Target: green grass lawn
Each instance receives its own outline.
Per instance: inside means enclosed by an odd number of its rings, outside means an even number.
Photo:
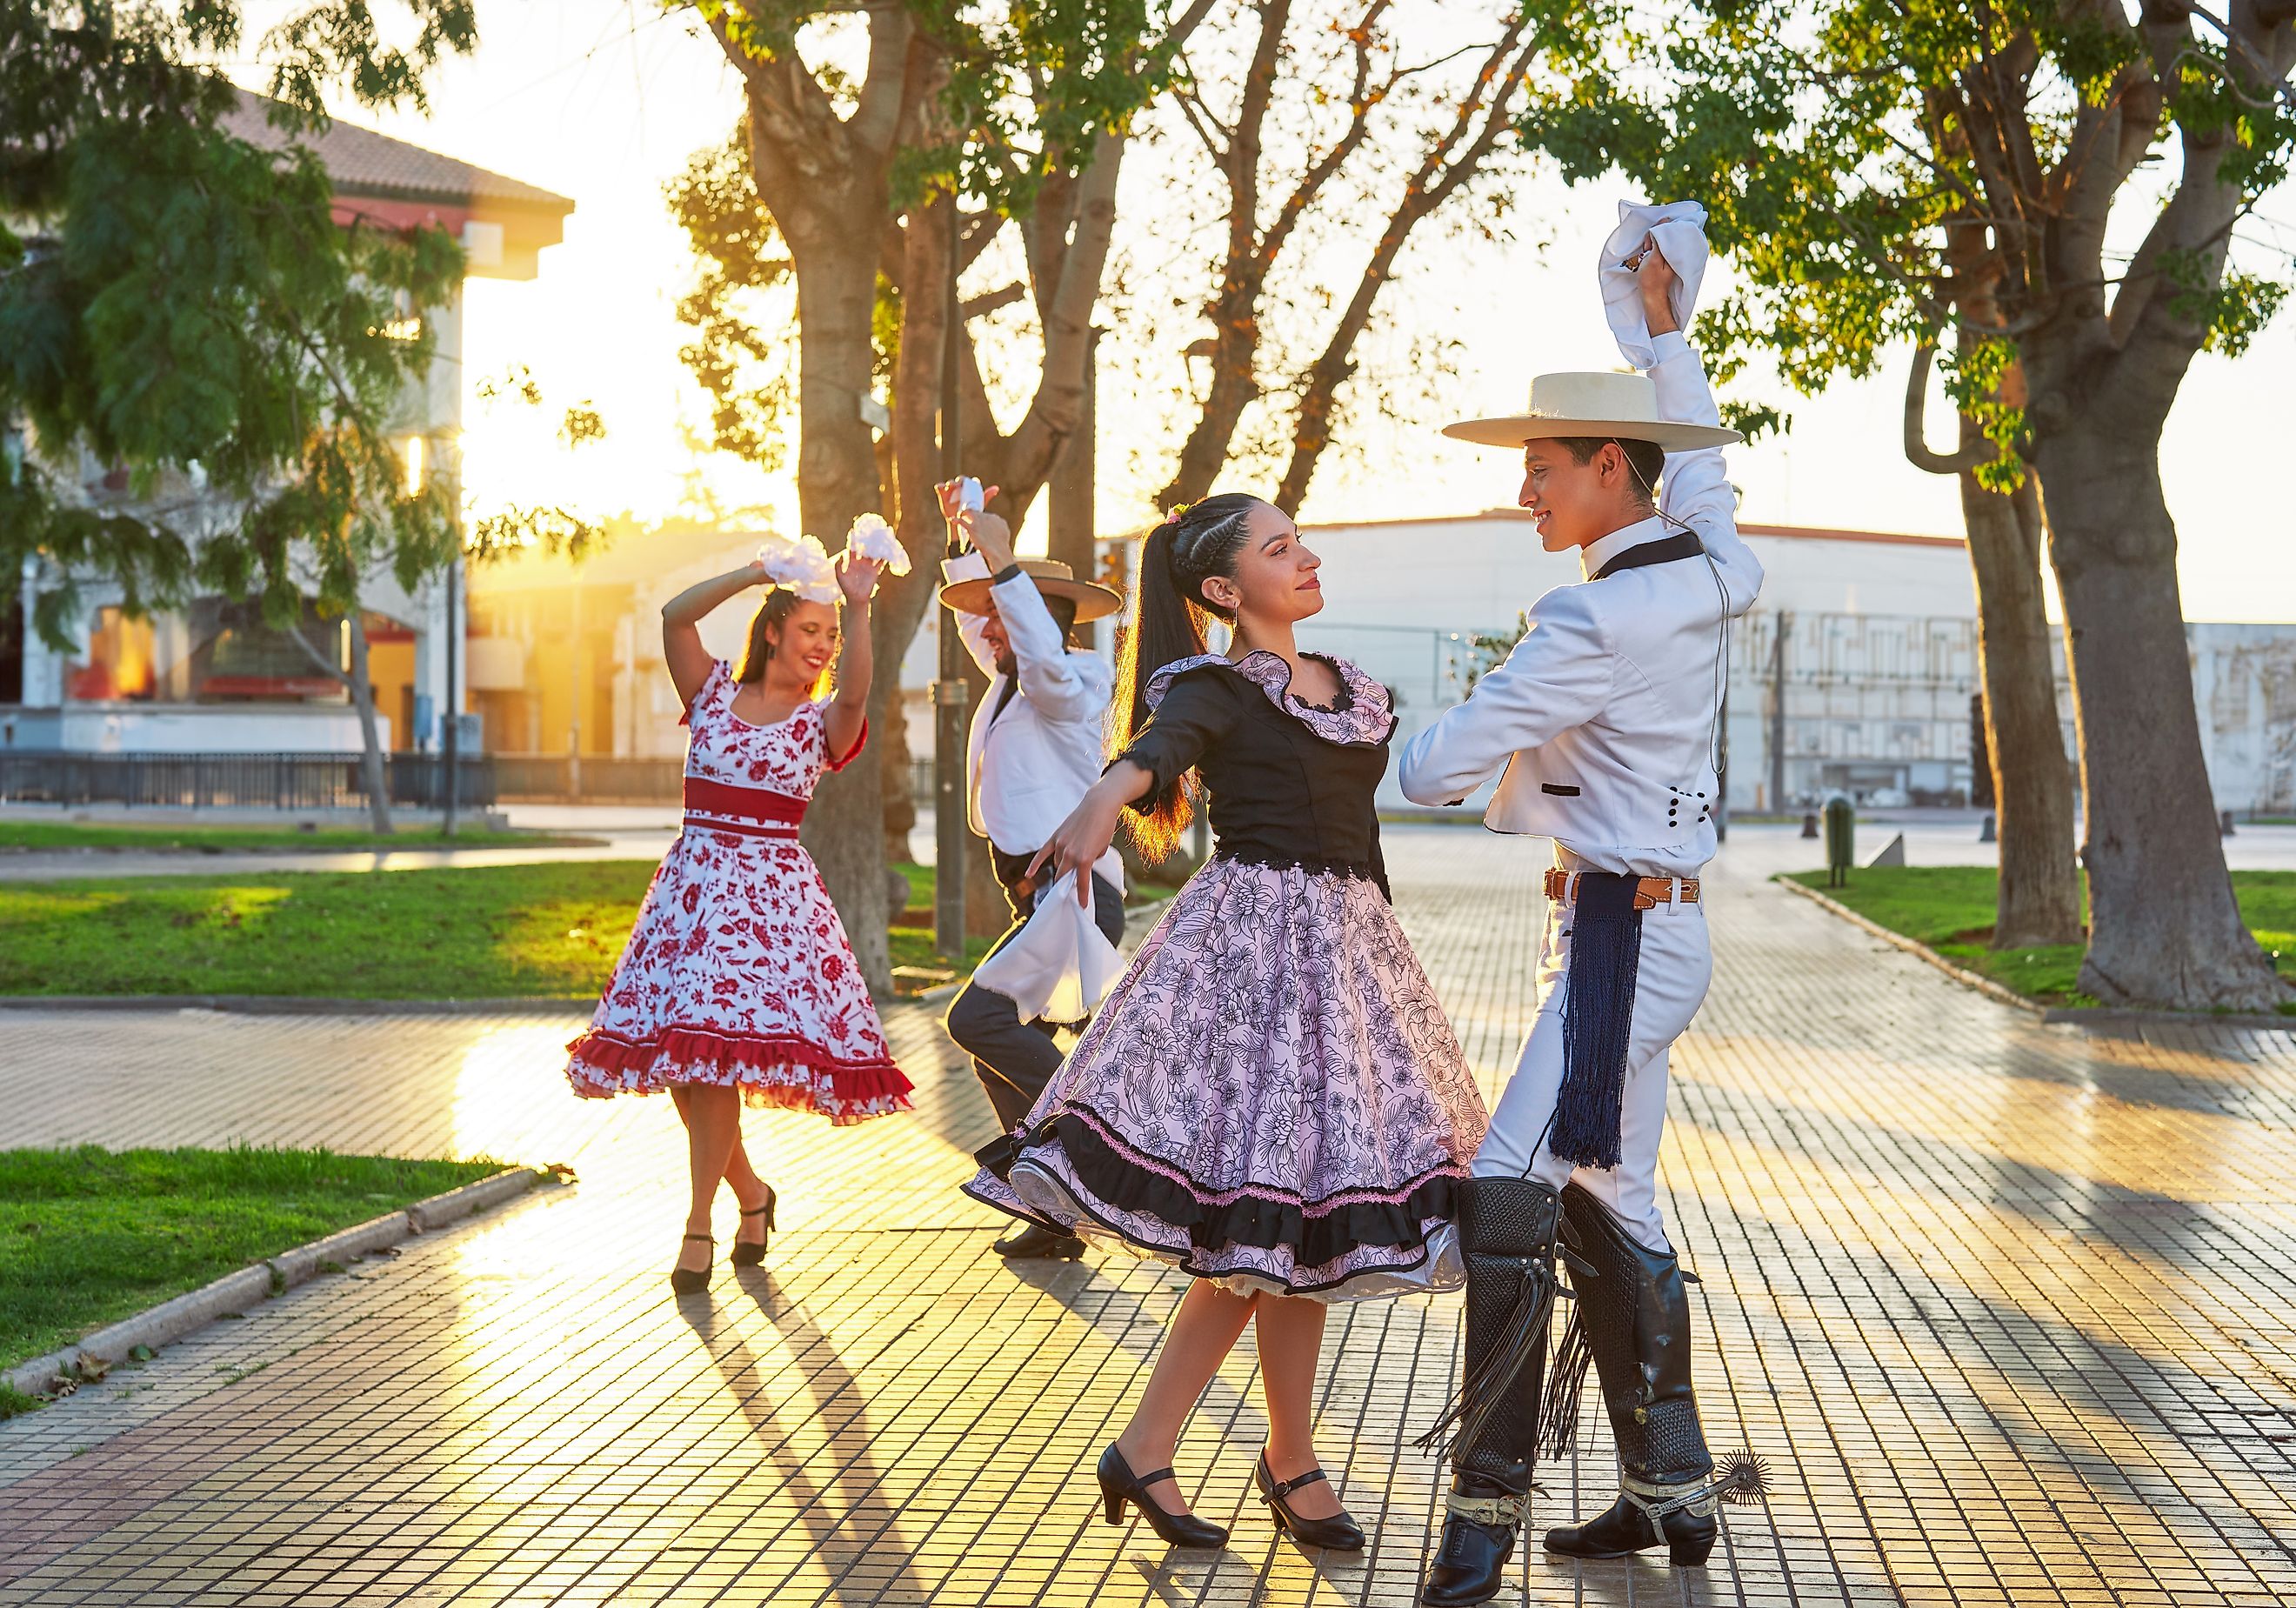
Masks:
[[[1996,912],[1996,871],[1987,866],[1867,868],[1853,870],[1848,887],[1826,889],[1824,871],[1793,874],[1793,880],[1817,890],[1886,928],[1925,944],[1956,963],[2047,1005],[2081,1006],[2098,1003],[2075,989],[2083,948],[2072,945],[1997,952],[1988,947]],[[2232,872],[2235,896],[2255,937],[2291,980],[2296,980],[2296,872]]]
[[[618,959],[655,866],[652,861],[592,861],[379,873],[275,873],[258,875],[137,877],[0,884],[0,995],[232,995],[365,998],[595,997]],[[890,931],[894,965],[933,967],[931,868],[906,865],[917,918],[898,922]],[[972,941],[965,970],[987,953],[988,940]]]
[[[254,1149],[108,1152],[90,1146],[66,1150],[0,1150],[0,1368],[57,1350],[87,1333],[271,1256],[502,1170],[496,1161],[420,1161],[308,1151]]]
[[[78,849],[169,852],[300,851],[337,852],[371,849],[418,849],[447,847],[479,848],[594,846],[604,840],[579,835],[464,828],[451,838],[437,828],[416,828],[382,835],[362,828],[325,826],[307,833],[293,826],[223,825],[187,823],[89,823],[0,819],[0,852]],[[5,875],[5,859],[0,857],[0,875]]]
[[[0,885],[0,994],[219,994],[404,998],[594,996],[619,955],[654,867],[651,861],[601,861],[379,873],[280,873],[258,875],[126,878]]]

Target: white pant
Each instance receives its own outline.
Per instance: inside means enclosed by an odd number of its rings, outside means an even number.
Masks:
[[[1535,1177],[1557,1190],[1574,1180],[1609,1208],[1632,1236],[1653,1251],[1671,1250],[1656,1202],[1655,1171],[1666,1108],[1669,1055],[1673,1041],[1685,1030],[1706,997],[1713,962],[1702,905],[1665,903],[1644,913],[1637,981],[1622,1103],[1620,1164],[1608,1170],[1577,1166],[1555,1154],[1546,1144],[1563,1075],[1563,986],[1571,954],[1571,907],[1550,905],[1538,978],[1540,1009],[1472,1168],[1475,1176]]]

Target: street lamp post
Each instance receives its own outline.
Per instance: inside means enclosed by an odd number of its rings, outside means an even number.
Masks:
[[[458,783],[458,694],[460,633],[457,628],[459,578],[462,560],[459,552],[448,562],[446,577],[446,659],[441,751],[444,792],[442,834],[453,838],[456,830]]]
[[[939,953],[952,962],[962,960],[965,937],[964,893],[967,822],[964,794],[964,767],[966,742],[964,651],[954,610],[939,610],[939,667],[931,694],[935,716],[934,792],[936,808],[935,943]],[[957,290],[959,233],[956,197],[948,197],[948,257],[939,419],[942,479],[954,479],[961,471],[961,425],[958,382],[959,298]],[[952,537],[947,550],[952,559],[960,551]]]

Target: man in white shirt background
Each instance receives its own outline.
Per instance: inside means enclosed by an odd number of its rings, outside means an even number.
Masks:
[[[1480,1602],[1497,1593],[1522,1520],[1538,1455],[1562,1456],[1576,1428],[1576,1387],[1591,1358],[1621,1457],[1622,1489],[1612,1507],[1588,1522],[1548,1531],[1548,1551],[1611,1557],[1664,1544],[1676,1564],[1702,1564],[1717,1534],[1717,1497],[1740,1494],[1736,1473],[1716,1480],[1692,1390],[1687,1291],[1656,1202],[1656,1164],[1666,1106],[1668,1053],[1704,999],[1713,964],[1696,876],[1717,847],[1718,724],[1728,622],[1749,609],[1762,582],[1761,566],[1737,536],[1717,409],[1698,359],[1678,330],[1688,299],[1663,253],[1637,229],[1604,272],[1630,272],[1647,326],[1647,373],[1540,375],[1525,414],[1453,425],[1446,433],[1523,454],[1522,494],[1547,549],[1580,548],[1586,580],[1553,589],[1530,608],[1529,630],[1505,662],[1405,749],[1399,780],[1415,802],[1449,806],[1499,775],[1488,825],[1554,839],[1536,1019],[1463,1194],[1460,1236],[1468,1268],[1464,1382],[1436,1432],[1453,1430],[1449,1511],[1423,1600],[1437,1605]],[[1541,1391],[1559,1236],[1576,1299],[1550,1389]]]
[[[939,488],[945,517],[972,550],[945,563],[941,603],[956,611],[965,646],[991,681],[969,729],[966,771],[969,826],[989,841],[995,871],[1012,907],[1013,923],[996,948],[1013,942],[1044,892],[1027,875],[1029,860],[1100,776],[1114,673],[1107,660],[1069,643],[1075,626],[1117,611],[1122,598],[1110,588],[1076,578],[1068,565],[1053,560],[1016,560],[1008,523],[994,513],[966,509],[954,482]],[[1062,1059],[1049,1023],[1022,1021],[1013,1000],[974,980],[959,992],[945,1019],[950,1038],[969,1054],[1005,1134],[1018,1128]],[[1111,946],[1120,939],[1124,923],[1121,857],[1113,850],[1093,870],[1095,921]],[[995,1245],[999,1253],[1014,1259],[1081,1254],[1081,1241],[1026,1225]]]

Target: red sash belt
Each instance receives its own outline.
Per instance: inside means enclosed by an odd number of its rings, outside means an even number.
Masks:
[[[808,801],[767,789],[740,786],[688,775],[684,778],[685,826],[760,838],[796,841]]]

